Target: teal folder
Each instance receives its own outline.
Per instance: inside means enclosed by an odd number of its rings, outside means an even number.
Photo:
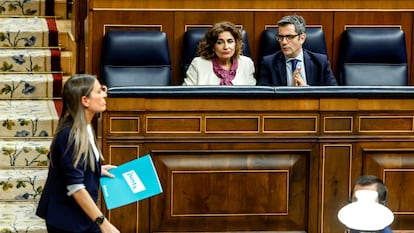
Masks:
[[[100,182],[104,199],[108,210],[119,207],[141,200],[151,197],[158,194],[162,193],[162,188],[154,165],[150,155],[144,155],[144,156],[118,166],[110,170],[110,173],[114,174],[116,178],[102,177],[100,178]]]

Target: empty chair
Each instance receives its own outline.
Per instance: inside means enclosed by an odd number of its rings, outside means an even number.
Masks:
[[[198,44],[203,38],[205,34],[209,28],[207,27],[197,27],[199,28],[192,27],[187,30],[184,34],[182,48],[180,67],[181,75],[182,79],[184,79],[186,75],[186,72],[194,57],[198,56]],[[250,51],[247,33],[245,30],[242,30],[242,37],[244,45],[243,50],[243,55],[250,56]]]
[[[405,38],[404,32],[399,28],[374,28],[349,28],[343,32],[341,43],[339,66],[339,76],[341,85],[354,86],[381,86],[385,85],[390,86],[399,86],[408,85],[408,67]]]
[[[171,63],[167,37],[164,32],[152,30],[129,30],[127,31],[110,31],[106,33],[103,39],[101,66],[101,76],[103,83],[110,87],[148,86],[164,86],[171,85]]]

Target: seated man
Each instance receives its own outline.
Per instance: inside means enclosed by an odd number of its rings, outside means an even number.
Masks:
[[[351,201],[354,202],[356,201],[355,195],[354,195],[356,191],[361,190],[369,190],[376,191],[378,194],[378,198],[377,202],[384,205],[386,204],[386,202],[388,194],[388,190],[387,188],[382,181],[382,180],[375,176],[371,175],[363,175],[358,178],[354,186],[352,194]],[[388,227],[386,227],[386,228],[376,233],[392,233],[392,230]],[[358,232],[360,231],[356,231],[352,230],[350,232]]]
[[[306,39],[305,28],[305,21],[302,16],[294,15],[283,17],[278,23],[278,35],[275,36],[280,44],[281,50],[273,54],[264,57],[261,66],[258,85],[271,86],[330,86],[337,85],[337,81],[334,76],[326,55],[312,52],[302,48],[302,46]]]

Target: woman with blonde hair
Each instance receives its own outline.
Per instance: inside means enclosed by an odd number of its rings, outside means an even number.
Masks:
[[[106,87],[101,85],[95,76],[86,74],[72,76],[67,80],[63,88],[62,97],[63,106],[56,131],[50,147],[49,160],[49,171],[45,186],[37,209],[36,214],[46,220],[47,229],[49,233],[119,233],[120,231],[107,220],[96,204],[100,185],[99,180],[102,175],[113,177],[108,171],[116,166],[109,165],[101,165],[102,153],[97,145],[95,135],[91,124],[96,114],[106,111]]]

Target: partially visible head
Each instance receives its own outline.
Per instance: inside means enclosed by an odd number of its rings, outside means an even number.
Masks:
[[[283,27],[289,25],[293,25],[296,33],[299,34],[304,34],[305,32],[306,27],[306,23],[303,17],[298,15],[289,15],[283,17],[278,21],[278,25],[279,27]]]
[[[302,46],[305,41],[306,37],[305,31],[306,23],[303,17],[298,15],[289,15],[284,17],[278,21],[278,33],[276,37],[279,42],[282,51],[286,57],[291,58],[298,56],[301,52]]]
[[[358,178],[354,186],[352,194],[352,201],[356,201],[355,195],[354,195],[356,191],[361,190],[370,190],[377,191],[378,193],[378,202],[385,205],[387,200],[388,192],[388,190],[382,180],[375,176],[371,175],[363,175]]]
[[[79,74],[71,77],[65,82],[62,93],[62,99],[63,103],[62,116],[70,115],[72,119],[85,116],[85,118],[87,114],[93,115],[100,112],[106,110],[106,103],[104,98],[106,97],[106,88],[102,87],[96,77],[97,76],[86,74]]]
[[[211,59],[216,56],[223,56],[238,57],[242,53],[243,43],[241,30],[237,26],[232,23],[228,21],[224,21],[214,24],[206,33],[203,39],[200,43],[198,48],[198,52],[200,56],[210,60]],[[226,54],[221,54],[219,53],[225,51]],[[218,49],[220,51],[214,51]]]
[[[76,167],[81,162],[86,166],[88,164],[93,171],[95,168],[95,156],[89,141],[89,137],[87,131],[87,124],[90,124],[95,114],[106,110],[106,102],[105,98],[107,98],[106,87],[102,86],[94,75],[84,74],[79,74],[70,77],[64,84],[62,94],[62,100],[63,104],[61,114],[55,136],[70,123],[71,131],[68,141],[68,145],[73,144],[73,166]],[[55,146],[56,136],[52,142],[51,149]],[[101,152],[99,152],[101,158],[103,158]]]

